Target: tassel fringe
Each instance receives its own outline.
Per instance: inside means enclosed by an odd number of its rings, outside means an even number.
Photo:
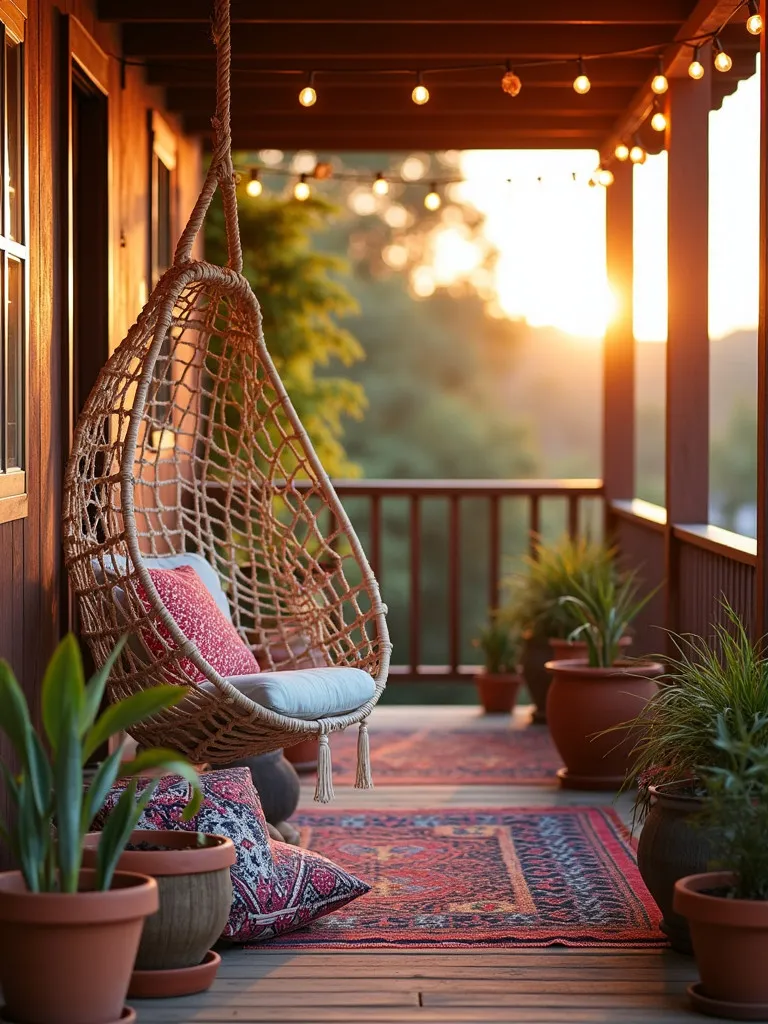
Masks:
[[[356,775],[355,788],[360,789],[374,789],[372,777],[370,753],[370,744],[367,723],[364,719],[360,723],[358,735],[357,756],[357,770]]]
[[[331,753],[328,735],[323,733],[319,738],[317,781],[314,800],[321,803],[329,803],[335,796],[333,785]]]

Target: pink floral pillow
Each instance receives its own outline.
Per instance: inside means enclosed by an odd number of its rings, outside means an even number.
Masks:
[[[201,774],[204,797],[201,809],[191,821],[184,822],[181,816],[190,796],[190,785],[178,776],[166,776],[160,780],[157,789],[137,825],[141,829],[180,829],[224,835],[233,840],[237,851],[237,860],[231,869],[233,898],[229,919],[222,938],[235,942],[261,942],[300,928],[340,908],[369,891],[369,886],[317,853],[271,840],[249,769],[240,767]],[[112,790],[93,828],[101,829],[127,783],[122,782]]]
[[[260,669],[255,657],[243,641],[232,623],[225,617],[208,589],[193,567],[185,565],[170,569],[147,569],[163,604],[185,637],[194,643],[202,657],[224,678],[258,673]],[[162,643],[151,628],[143,628],[142,638],[148,650],[157,657],[165,653]],[[180,665],[190,678],[198,683],[206,678],[189,659],[182,659]],[[158,634],[173,645],[169,632],[162,623],[156,622]],[[136,591],[149,612],[151,604],[143,588],[139,584]]]

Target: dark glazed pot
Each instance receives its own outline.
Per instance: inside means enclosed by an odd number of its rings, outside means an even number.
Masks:
[[[551,679],[550,673],[545,668],[546,662],[552,657],[548,642],[545,638],[530,637],[526,639],[523,650],[522,663],[523,676],[532,701],[535,705],[532,718],[533,724],[546,724],[546,702]]]
[[[712,856],[711,834],[709,830],[699,827],[693,819],[702,809],[704,801],[690,793],[690,785],[686,783],[673,783],[649,788],[652,800],[652,805],[640,834],[637,851],[638,867],[644,882],[662,913],[661,930],[669,937],[672,947],[678,952],[690,955],[692,951],[687,921],[673,909],[675,883],[682,877],[706,872]]]
[[[232,762],[225,767],[247,767],[250,771],[267,821],[271,824],[276,825],[287,820],[294,814],[299,802],[301,782],[295,769],[284,756],[282,749],[269,753]]]

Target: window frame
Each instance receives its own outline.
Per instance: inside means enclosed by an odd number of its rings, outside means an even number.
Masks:
[[[8,40],[20,47],[19,139],[20,155],[19,166],[22,197],[19,222],[22,242],[9,238],[10,205],[4,184],[2,194],[2,221],[0,225],[0,274],[3,298],[8,296],[9,259],[17,259],[21,270],[20,278],[22,310],[19,323],[21,332],[20,361],[21,388],[18,421],[17,466],[6,467],[7,426],[6,416],[8,379],[7,375],[8,303],[3,300],[0,318],[0,351],[2,362],[0,409],[0,525],[28,516],[29,422],[29,274],[29,245],[28,108],[28,79],[25,40],[26,18],[11,2],[0,0],[0,79],[0,156],[3,182],[7,181],[7,95],[6,66]]]

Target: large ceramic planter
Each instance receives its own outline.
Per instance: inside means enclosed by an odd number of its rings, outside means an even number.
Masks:
[[[283,750],[284,756],[299,774],[308,773],[316,771],[318,764],[318,756],[319,745],[317,736],[302,741]]]
[[[674,910],[688,919],[693,948],[702,983],[690,987],[689,992],[693,1005],[707,1014],[733,1019],[768,1020],[768,902],[731,899],[711,894],[732,884],[734,875],[727,872],[709,872],[679,879],[675,885]]]
[[[214,980],[220,959],[211,949],[226,925],[232,902],[231,866],[237,860],[233,842],[226,837],[184,831],[136,830],[131,834],[130,847],[121,856],[117,868],[147,874],[156,879],[159,893],[159,912],[148,920],[142,935],[129,992],[133,997],[182,995],[207,989]],[[99,833],[86,835],[83,858],[85,865],[95,864]]]
[[[692,952],[688,925],[686,919],[674,911],[673,905],[675,884],[680,878],[706,871],[712,858],[712,845],[709,830],[698,825],[694,818],[703,808],[704,800],[691,794],[691,786],[687,783],[673,783],[649,788],[652,804],[640,834],[637,851],[638,866],[645,884],[662,913],[661,929],[669,937],[672,947],[679,952],[688,954]]]
[[[547,662],[552,657],[548,641],[544,638],[527,636],[525,640],[522,657],[522,670],[526,686],[534,705],[532,720],[534,724],[546,724],[546,703],[551,677],[545,666]]]
[[[110,891],[94,891],[95,871],[82,870],[78,894],[30,893],[20,872],[0,874],[0,981],[4,1000],[3,1019],[34,1024],[105,1024],[130,1019],[124,1003],[145,919],[158,910],[158,888],[154,879],[139,874],[116,872]]]
[[[550,660],[555,661],[575,660],[586,659],[588,655],[588,646],[586,642],[578,640],[574,641],[560,638],[549,638],[548,644],[550,651]],[[622,650],[626,650],[632,643],[632,637],[626,636],[619,641],[619,645]]]
[[[597,735],[633,719],[656,691],[654,678],[662,674],[664,668],[658,663],[620,663],[610,668],[591,668],[585,659],[546,663],[553,677],[548,696],[547,719],[552,739],[566,766],[557,773],[561,783],[566,788],[585,790],[615,790],[621,786],[630,767],[632,750],[638,735],[627,730],[618,730],[606,735]]]
[[[487,673],[483,672],[476,674],[475,679],[479,699],[485,713],[509,714],[515,706],[518,692],[523,683],[522,677],[515,673]]]

